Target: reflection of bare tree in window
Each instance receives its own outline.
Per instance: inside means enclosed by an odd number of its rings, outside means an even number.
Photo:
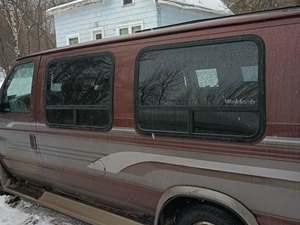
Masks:
[[[155,70],[151,76],[147,79],[139,83],[140,103],[143,105],[172,105],[183,104],[184,99],[182,98],[182,94],[185,90],[184,79],[182,72],[178,69],[171,70],[168,68],[163,68],[163,67]]]
[[[111,76],[111,63],[104,60],[97,60],[96,65],[92,65],[92,66],[83,70],[78,76],[76,83],[79,86],[76,91],[78,95],[74,96],[80,104],[85,105],[106,104],[108,101],[110,85],[109,81]]]
[[[52,79],[50,83],[48,80],[48,90],[52,82],[61,84],[61,91],[57,93],[54,92],[49,95],[47,100],[48,104],[65,105],[106,105],[109,101],[109,95],[112,66],[111,59],[102,56],[100,57],[94,57],[82,58],[70,61],[67,60],[53,63],[49,68],[49,79]]]
[[[206,92],[201,94],[203,95],[198,96],[197,100],[197,104],[220,105],[228,105],[233,104],[236,100],[248,102],[250,104],[252,104],[257,103],[258,89],[258,83],[256,82],[247,82],[238,81],[234,82],[228,82],[221,85],[220,87],[216,88],[208,88],[201,91]]]
[[[244,100],[252,100],[256,102],[257,101],[258,91],[258,83],[256,82],[242,82],[240,83],[235,85],[232,89],[227,91],[226,96],[226,98]]]

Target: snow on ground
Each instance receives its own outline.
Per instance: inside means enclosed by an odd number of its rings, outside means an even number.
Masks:
[[[39,205],[28,202],[23,200],[13,201],[14,198],[12,196],[4,195],[0,197],[0,225],[88,225],[84,223],[65,216],[48,209],[39,206]]]

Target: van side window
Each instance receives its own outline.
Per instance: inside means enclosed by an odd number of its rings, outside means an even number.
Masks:
[[[213,41],[208,44],[196,43],[156,47],[144,50],[138,58],[137,78],[136,118],[137,128],[143,132],[173,134],[188,136],[228,139],[256,139],[261,133],[264,116],[263,91],[264,87],[262,75],[262,42],[253,38],[242,40]]]
[[[3,104],[3,111],[7,112],[20,113],[25,113],[30,111],[30,101],[32,90],[32,83],[34,71],[34,63],[27,63],[29,64],[24,64],[16,66],[13,71],[5,86],[2,98]]]
[[[80,56],[56,60],[49,63],[48,67],[46,91],[46,115],[48,124],[54,126],[70,128],[82,128],[86,129],[90,128],[101,129],[108,129],[111,127],[112,119],[112,83],[114,70],[113,57],[109,54],[101,54],[95,55]]]

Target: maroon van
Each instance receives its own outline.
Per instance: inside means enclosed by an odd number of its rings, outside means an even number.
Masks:
[[[41,52],[19,59],[1,89],[0,136],[0,179],[3,190],[39,203],[92,224],[119,225],[149,224],[166,225],[300,225],[300,8],[290,8],[192,23],[141,32],[130,36],[109,39]]]

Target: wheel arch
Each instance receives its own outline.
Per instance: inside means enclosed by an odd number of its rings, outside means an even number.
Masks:
[[[224,208],[228,210],[240,218],[242,222],[246,225],[258,225],[257,221],[254,215],[245,206],[235,199],[223,193],[209,189],[200,187],[186,186],[177,186],[171,188],[164,192],[160,199],[156,209],[155,221],[154,225],[159,225],[159,221],[165,208],[171,204],[175,200],[179,198],[187,198],[196,200],[201,201],[206,201]]]

